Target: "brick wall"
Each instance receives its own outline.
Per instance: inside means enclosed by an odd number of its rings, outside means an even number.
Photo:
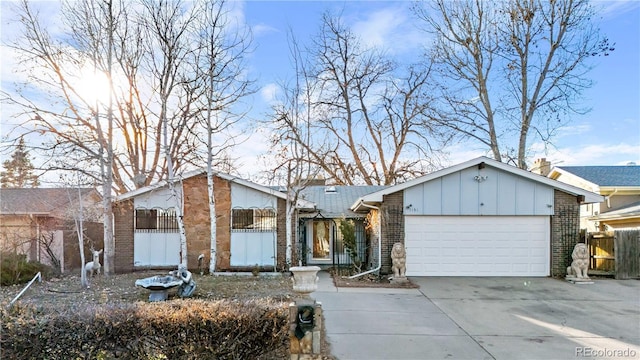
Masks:
[[[205,174],[199,176],[195,176],[184,180],[183,184],[184,204],[184,222],[187,241],[187,265],[189,269],[194,270],[198,268],[198,256],[202,253],[205,257],[203,263],[203,268],[208,269],[210,254],[211,235],[210,228],[210,215],[208,199],[207,178]]]
[[[403,191],[402,191],[383,196],[383,202],[380,209],[382,215],[381,228],[381,246],[382,266],[380,271],[383,275],[391,273],[391,260],[390,256],[393,243],[400,242],[404,244],[404,227],[403,204]]]
[[[229,181],[214,176],[214,195],[216,203],[216,236],[217,240],[216,261],[216,270],[221,271],[230,270],[230,261],[231,217],[231,185]]]
[[[116,273],[127,273],[133,271],[134,255],[134,208],[133,199],[123,201],[114,203],[113,207],[114,217],[114,225],[115,256],[114,263]]]
[[[575,245],[579,240],[579,218],[580,218],[578,201],[576,196],[565,193],[561,191],[555,190],[554,195],[554,214],[551,219],[551,276],[565,276],[567,266],[569,266],[571,261],[570,255]]]

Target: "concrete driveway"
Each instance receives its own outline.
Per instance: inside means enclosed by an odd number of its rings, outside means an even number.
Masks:
[[[560,280],[548,278],[410,278],[420,289],[387,289],[335,288],[328,274],[321,272],[319,289],[311,295],[323,305],[327,335],[333,353],[339,360],[374,359],[563,359],[597,358],[640,359],[640,281],[597,280],[591,285],[576,285]]]

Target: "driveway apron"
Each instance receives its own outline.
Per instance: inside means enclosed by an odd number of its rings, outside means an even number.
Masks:
[[[421,289],[335,288],[329,274],[321,271],[318,290],[310,295],[322,304],[327,337],[333,355],[341,360],[378,359],[557,359],[603,358],[640,359],[640,281],[597,280],[591,285],[577,285],[549,278],[410,278]]]

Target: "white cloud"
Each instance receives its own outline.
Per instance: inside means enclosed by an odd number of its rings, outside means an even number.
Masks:
[[[613,18],[617,16],[626,12],[631,11],[639,7],[640,7],[640,2],[636,0],[619,0],[615,1],[605,0],[600,0],[594,2],[598,14],[605,18]]]
[[[262,100],[267,103],[270,104],[276,101],[278,93],[279,93],[279,89],[278,85],[274,83],[269,83],[271,84],[267,84],[260,89],[260,95]]]
[[[559,138],[565,136],[573,136],[581,134],[585,134],[592,131],[592,124],[583,123],[582,124],[570,125],[561,127],[558,131],[557,137]]]
[[[542,151],[535,152],[531,158],[545,157],[553,164],[564,165],[568,166],[573,165],[587,166],[592,165],[624,165],[630,162],[640,163],[640,144],[629,144],[625,143],[611,144],[602,143],[600,144],[593,144],[553,149],[546,152]]]
[[[252,32],[255,37],[259,37],[263,35],[272,33],[277,32],[279,32],[279,30],[271,26],[264,24],[257,24],[252,27]]]
[[[421,49],[425,43],[426,35],[422,32],[412,25],[411,17],[407,3],[403,3],[402,6],[389,7],[366,14],[366,16],[354,21],[351,27],[355,34],[362,39],[364,45],[379,48],[394,54],[405,53]]]

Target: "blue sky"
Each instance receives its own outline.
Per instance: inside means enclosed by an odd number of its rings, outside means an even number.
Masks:
[[[601,30],[615,45],[615,50],[608,56],[595,59],[594,67],[589,76],[594,80],[594,86],[584,92],[583,106],[592,110],[585,115],[574,115],[569,125],[562,129],[554,141],[556,148],[545,150],[542,144],[534,144],[532,158],[545,157],[557,165],[615,165],[633,162],[640,164],[640,1],[598,1],[593,3],[599,10],[600,19],[596,19]],[[415,56],[426,40],[410,21],[410,1],[349,1],[345,2],[287,1],[250,1],[243,4],[246,23],[254,29],[254,39],[258,48],[254,55],[254,62],[263,90],[262,95],[254,104],[256,109],[267,105],[267,100],[274,87],[270,85],[289,73],[286,37],[287,28],[291,27],[300,41],[307,41],[318,29],[322,12],[327,8],[341,12],[348,22],[364,39],[383,46],[389,52],[401,59],[410,56]],[[450,146],[449,164],[454,164],[488,153],[474,142]]]
[[[592,109],[588,114],[574,116],[570,124],[560,131],[554,142],[557,147],[546,152],[540,144],[533,144],[534,152],[530,158],[544,157],[559,165],[614,165],[632,162],[640,163],[640,1],[598,1],[593,4],[600,8],[598,25],[615,45],[615,50],[609,56],[596,59],[590,76],[596,84],[584,93],[584,106]],[[253,119],[264,119],[277,88],[276,84],[292,76],[286,32],[290,28],[300,42],[307,42],[318,30],[322,13],[328,9],[342,13],[343,18],[364,41],[381,47],[401,60],[414,59],[428,39],[411,22],[410,1],[257,1],[233,1],[235,12],[252,30],[256,49],[250,57],[249,71],[257,80],[258,91],[255,96],[251,113]],[[255,131],[252,137],[233,153],[240,156],[241,176],[253,175],[264,162],[259,157],[268,149],[264,131]],[[488,153],[473,142],[450,146],[447,164],[455,164]],[[11,78],[11,65],[10,53],[2,49],[1,73],[3,88]],[[2,36],[3,40],[15,30],[7,24],[6,1],[1,1],[2,17]],[[11,109],[2,107],[2,134],[6,133]],[[46,6],[55,7],[50,1]]]

